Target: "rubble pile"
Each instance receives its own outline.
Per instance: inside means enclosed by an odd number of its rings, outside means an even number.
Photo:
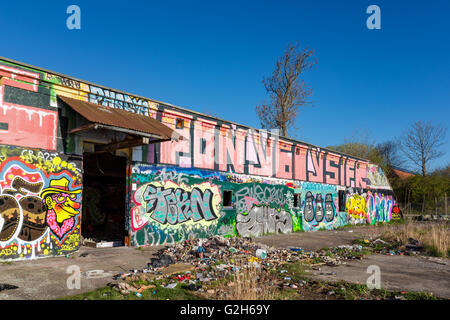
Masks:
[[[233,275],[242,270],[251,268],[258,271],[258,282],[274,279],[269,275],[278,274],[279,280],[269,284],[285,287],[297,288],[304,285],[304,282],[293,281],[288,277],[282,275],[286,264],[298,262],[314,267],[325,265],[330,266],[344,264],[347,259],[360,259],[362,247],[358,245],[348,246],[342,246],[314,252],[307,252],[300,248],[279,249],[256,243],[250,238],[242,238],[238,237],[226,238],[219,236],[215,236],[208,239],[202,239],[188,240],[175,244],[168,245],[157,252],[150,260],[146,268],[116,275],[114,279],[119,282],[109,284],[115,289],[126,295],[132,293],[138,295],[144,291],[156,287],[135,286],[131,283],[158,280],[164,288],[172,289],[182,285],[184,289],[213,294],[217,291],[204,287],[209,283]]]

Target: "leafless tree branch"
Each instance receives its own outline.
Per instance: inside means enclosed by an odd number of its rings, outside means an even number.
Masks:
[[[287,129],[292,126],[299,112],[299,107],[308,104],[308,97],[312,95],[313,90],[305,82],[301,77],[305,71],[310,69],[318,62],[314,56],[314,50],[307,48],[301,48],[299,44],[289,44],[282,58],[277,60],[276,65],[271,77],[262,79],[267,93],[270,95],[270,103],[260,105],[256,107],[256,111],[260,119],[261,125],[265,129],[276,128],[280,129],[283,136],[287,136]]]
[[[447,128],[440,125],[433,126],[432,124],[428,122],[418,121],[412,125],[409,129],[404,132],[401,138],[400,147],[406,158],[410,160],[413,165],[421,169],[423,176],[426,176],[429,162],[442,156],[446,153],[439,149],[444,145],[446,136]]]

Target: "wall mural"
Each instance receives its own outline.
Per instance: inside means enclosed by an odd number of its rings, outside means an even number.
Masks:
[[[81,174],[78,168],[80,163],[74,162],[68,163],[66,156],[54,154],[43,162],[41,158],[33,158],[28,155],[43,153],[39,150],[27,150],[10,147],[1,147],[0,154],[0,259],[25,259],[53,255],[62,255],[78,249],[81,245],[80,240],[81,184]]]
[[[302,182],[296,191],[299,196],[300,194],[300,207],[302,210],[302,226],[304,231],[316,231],[320,229],[333,229],[347,224],[347,213],[338,211],[338,199],[336,186],[310,182]]]
[[[44,86],[39,86],[41,74],[5,65],[0,65],[0,122],[2,125],[0,132],[0,143],[4,144],[17,145],[33,148],[39,148],[51,150],[57,150],[57,110],[49,107],[49,98],[48,89]]]
[[[272,233],[286,233],[300,231],[316,231],[322,229],[332,229],[349,224],[364,223],[387,222],[391,220],[394,203],[392,196],[382,194],[377,192],[367,191],[362,195],[351,188],[346,189],[347,194],[344,205],[345,211],[339,211],[338,186],[309,182],[299,182],[246,175],[226,174],[203,170],[156,165],[137,164],[132,165],[130,219],[131,244],[135,246],[144,245],[155,245],[176,242],[191,238],[207,237],[218,234],[225,236],[259,236]],[[232,191],[232,206],[223,206],[223,191]]]
[[[388,222],[392,220],[393,210],[395,203],[394,199],[392,195],[386,195],[382,193],[369,191],[361,193],[357,193],[350,188],[347,192],[346,201],[346,211],[349,217],[349,223],[354,224],[367,223],[372,225],[378,222]]]
[[[151,161],[175,166],[213,170],[217,172],[263,176],[300,181],[304,181],[358,188],[381,188],[391,189],[385,175],[379,167],[368,162],[302,143],[279,138],[278,133],[253,129],[181,110],[150,100],[114,91],[50,73],[23,67],[6,61],[0,61],[0,107],[4,110],[0,115],[0,122],[8,123],[8,129],[0,131],[0,143],[52,150],[57,150],[58,132],[56,107],[58,106],[57,95],[61,95],[155,118],[183,135],[184,139],[177,142],[166,142],[139,148],[134,160],[140,162]],[[177,119],[183,119],[182,127],[177,127]],[[26,134],[22,140],[14,138]],[[12,118],[21,120],[9,123]]]

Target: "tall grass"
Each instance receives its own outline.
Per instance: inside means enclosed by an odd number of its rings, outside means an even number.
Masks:
[[[400,225],[394,225],[384,226],[382,230],[382,236],[387,240],[395,241],[405,245],[409,243],[409,239],[412,238],[421,242],[429,253],[436,256],[440,256],[446,258],[450,257],[450,232],[448,224],[442,223],[415,223],[407,222]]]
[[[226,293],[220,299],[229,300],[270,300],[275,298],[276,286],[270,286],[269,283],[275,281],[275,277],[270,275],[267,271],[263,271],[261,267],[257,267],[251,263],[246,268],[244,264],[237,266],[241,269],[235,272],[231,280],[221,286],[221,290]]]

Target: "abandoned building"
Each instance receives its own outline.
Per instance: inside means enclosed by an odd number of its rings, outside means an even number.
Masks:
[[[395,204],[391,187],[382,170],[368,161],[280,136],[274,132],[254,129],[247,126],[88,82],[5,58],[0,58],[0,259],[26,259],[66,254],[79,250],[83,239],[88,239],[98,246],[117,245],[135,246],[156,245],[215,235],[230,236],[257,236],[269,233],[284,233],[334,228],[348,224],[386,222],[396,218],[393,208]]]

